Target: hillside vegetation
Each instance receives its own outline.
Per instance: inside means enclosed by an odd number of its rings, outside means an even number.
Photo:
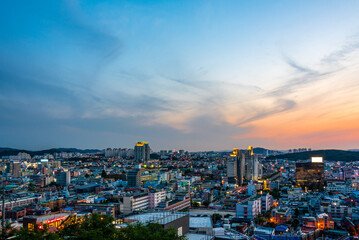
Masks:
[[[316,151],[311,151],[296,153],[291,153],[272,156],[268,156],[266,159],[270,160],[273,159],[278,159],[299,160],[307,160],[312,158],[310,157],[323,157],[324,160],[329,161],[346,161],[348,162],[359,161],[359,152],[352,151],[336,150],[314,150]]]

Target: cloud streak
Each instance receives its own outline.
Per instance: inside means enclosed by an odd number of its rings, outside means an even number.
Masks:
[[[94,146],[103,140],[107,145],[119,138],[123,143],[141,138],[153,138],[154,144],[171,140],[174,145],[186,142],[186,147],[204,148],[204,143],[216,149],[216,142],[221,142],[220,149],[226,144],[231,147],[240,140],[265,139],[269,136],[282,140],[269,130],[272,124],[281,132],[277,122],[289,125],[293,122],[302,126],[304,116],[310,113],[308,101],[313,100],[312,95],[321,98],[327,98],[327,94],[336,90],[336,86],[327,86],[334,78],[359,63],[352,57],[359,51],[358,37],[353,37],[338,50],[319,59],[316,65],[307,66],[298,61],[295,52],[266,58],[272,51],[264,52],[258,42],[245,41],[246,37],[253,39],[267,39],[262,36],[255,36],[245,28],[214,32],[207,28],[194,31],[192,36],[180,37],[184,34],[175,19],[160,19],[163,15],[140,18],[147,7],[131,7],[142,14],[124,15],[124,10],[107,13],[99,10],[107,10],[98,5],[87,6],[83,2],[69,1],[62,3],[44,3],[44,9],[51,9],[49,15],[46,10],[34,9],[33,16],[29,16],[29,29],[34,27],[34,31],[21,32],[0,48],[0,115],[4,136],[0,138],[0,144],[7,145],[8,138],[16,145],[16,138],[10,134],[18,128],[33,136],[37,131],[44,135],[51,133],[46,141],[61,135],[57,144],[66,143],[66,138],[70,139],[76,135],[77,142],[82,140],[79,134],[86,137],[85,142]],[[262,73],[264,58],[280,64],[279,80],[269,74]],[[21,29],[9,14],[9,22],[16,25],[13,29]],[[226,34],[230,36],[227,40],[217,44]],[[262,84],[261,77],[267,79],[270,84]],[[347,81],[345,86],[353,85],[356,80]],[[332,116],[322,110],[319,116]],[[10,27],[3,33],[11,36]],[[332,101],[339,114],[342,110]],[[124,21],[107,18],[117,16]],[[276,68],[275,64],[270,63],[270,70]],[[341,89],[340,94],[344,95],[345,90]],[[32,142],[29,136],[28,145]],[[264,136],[259,135],[261,129]],[[280,52],[275,47],[274,52]],[[354,88],[346,91],[352,92]]]

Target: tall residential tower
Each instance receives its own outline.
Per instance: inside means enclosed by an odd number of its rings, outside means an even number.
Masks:
[[[234,148],[232,153],[230,154],[230,158],[227,163],[227,174],[229,182],[231,182],[241,185],[243,184],[244,170],[244,157],[242,151],[237,148]]]
[[[150,160],[150,148],[148,144],[148,142],[138,141],[135,146],[134,148],[135,154],[135,161],[141,163],[146,162]]]

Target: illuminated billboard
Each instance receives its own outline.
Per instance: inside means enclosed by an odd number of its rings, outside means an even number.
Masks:
[[[311,160],[311,162],[316,163],[323,163],[323,158],[321,157],[312,157]]]

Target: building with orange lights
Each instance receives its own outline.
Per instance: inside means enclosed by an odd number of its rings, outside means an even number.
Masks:
[[[329,229],[334,229],[334,222],[331,217],[327,214],[326,213],[322,213],[318,215],[318,229],[324,230]]]
[[[51,214],[39,216],[27,216],[23,218],[23,227],[30,230],[30,231],[34,231],[36,226],[39,229],[48,229],[52,227],[54,227],[58,228],[62,222],[70,216],[70,214],[68,213],[59,213],[57,214]]]
[[[233,182],[239,185],[242,185],[245,171],[245,167],[244,156],[242,152],[242,151],[237,148],[234,148],[232,153],[230,154],[230,158],[227,163],[227,174],[229,182]]]
[[[291,220],[291,209],[289,208],[284,208],[282,209],[273,209],[272,212],[272,216],[270,220],[272,222],[278,224],[283,224]]]
[[[323,158],[319,157],[312,157],[312,159],[311,160],[296,162],[296,180],[297,186],[301,187],[302,188],[306,187],[312,189],[320,189],[324,187],[324,165]]]
[[[250,145],[246,151],[245,149],[244,156],[245,160],[244,161],[244,173],[245,171],[244,176],[246,179],[247,180],[258,180],[261,171],[260,168],[261,165],[259,164],[258,155],[253,152],[253,147],[251,146]]]

